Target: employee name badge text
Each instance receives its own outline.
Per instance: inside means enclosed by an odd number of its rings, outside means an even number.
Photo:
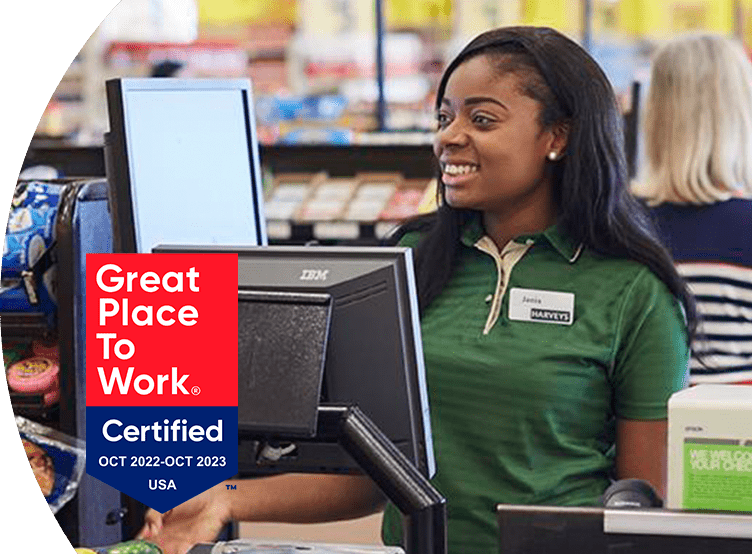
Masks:
[[[575,297],[573,293],[532,289],[512,288],[510,292],[509,307],[509,316],[510,320],[568,325],[572,324],[574,316],[574,303]]]

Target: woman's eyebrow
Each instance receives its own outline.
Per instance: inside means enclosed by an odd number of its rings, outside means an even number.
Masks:
[[[507,105],[495,98],[489,97],[480,96],[478,97],[469,97],[465,99],[464,103],[466,106],[475,105],[483,103],[493,103],[501,107],[506,110],[508,110]]]
[[[508,106],[499,100],[492,97],[479,96],[475,97],[469,97],[464,100],[464,106],[470,106],[475,105],[483,103],[493,103],[501,107],[506,110],[509,110]],[[441,104],[446,106],[451,107],[451,102],[445,97],[441,99]]]

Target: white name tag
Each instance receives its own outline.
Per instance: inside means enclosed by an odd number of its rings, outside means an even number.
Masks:
[[[538,290],[530,289],[512,288],[510,292],[509,315],[510,320],[559,324],[564,325],[571,325],[574,317],[574,293]]]

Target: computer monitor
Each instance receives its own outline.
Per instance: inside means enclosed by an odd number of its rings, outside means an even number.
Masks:
[[[157,247],[154,252],[230,252],[238,254],[239,320],[239,418],[240,442],[239,469],[242,474],[294,471],[303,472],[351,472],[359,467],[339,445],[320,441],[304,433],[311,423],[305,416],[293,423],[291,434],[276,426],[275,414],[293,412],[301,407],[292,396],[315,394],[322,405],[356,404],[426,477],[432,476],[435,469],[411,249],[396,247],[344,247],[328,246],[212,247],[188,245]],[[288,341],[304,343],[305,355],[270,346],[278,333],[285,334]],[[258,377],[269,374],[286,395],[253,389],[271,380]],[[323,349],[323,383],[316,382],[317,349]],[[280,362],[279,358],[309,360],[301,364]],[[259,398],[280,399],[263,404]],[[243,330],[253,327],[258,331],[244,334]]]
[[[106,82],[110,130],[105,136],[105,161],[113,219],[113,245],[115,252],[149,253],[156,244],[234,244],[255,245],[266,244],[261,177],[250,82],[246,79],[118,78]]]

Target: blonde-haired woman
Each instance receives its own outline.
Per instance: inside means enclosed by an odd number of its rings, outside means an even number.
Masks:
[[[703,356],[703,363],[692,359],[691,382],[752,383],[752,64],[740,44],[721,36],[703,34],[680,37],[662,46],[656,53],[646,105],[644,129],[646,166],[634,191],[652,206],[657,225],[678,266],[696,297],[698,311],[703,321],[699,331],[703,338],[695,342],[695,351]]]

